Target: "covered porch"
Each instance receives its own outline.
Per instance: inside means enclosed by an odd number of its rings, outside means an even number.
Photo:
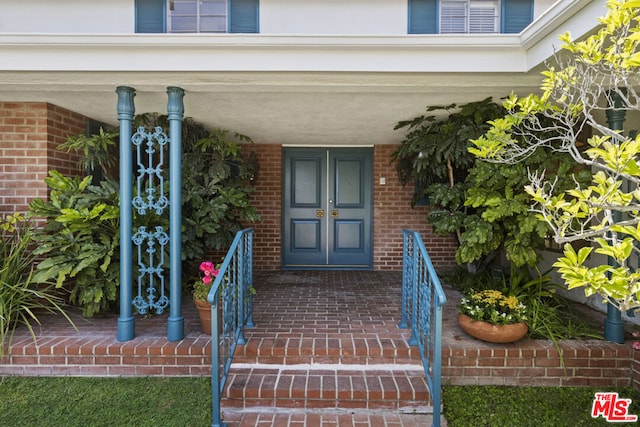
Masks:
[[[400,329],[401,271],[259,271],[254,273],[254,319],[256,327],[245,331],[247,344],[237,348],[222,402],[224,418],[231,426],[295,425],[430,425],[431,405],[418,350],[408,345],[409,331]],[[136,337],[130,341],[117,341],[117,314],[105,315],[86,320],[72,309],[77,332],[61,317],[42,316],[42,325],[35,328],[38,340],[36,345],[25,328],[18,328],[9,356],[0,362],[0,375],[83,376],[210,376],[211,337],[201,334],[196,311],[190,299],[184,298],[185,339],[173,342],[166,339],[166,315],[137,319]],[[457,325],[456,304],[460,294],[445,284],[448,301],[444,309],[442,361],[443,384],[476,384],[562,386],[567,385],[626,386],[638,385],[640,366],[630,344],[621,345],[602,341],[564,341],[559,345],[564,354],[564,369],[553,342],[525,339],[514,344],[488,344],[469,337]]]

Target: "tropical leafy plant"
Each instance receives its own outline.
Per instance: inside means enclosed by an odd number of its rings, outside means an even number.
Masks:
[[[490,130],[474,142],[473,153],[484,160],[510,166],[526,160],[531,153],[540,150],[560,152],[571,157],[591,173],[589,183],[577,182],[569,189],[557,186],[554,177],[543,171],[531,174],[527,192],[531,198],[532,209],[550,228],[556,243],[564,245],[564,255],[555,264],[569,289],[583,288],[586,296],[598,295],[622,312],[640,310],[640,274],[637,268],[640,234],[640,168],[637,163],[640,153],[640,137],[627,134],[621,130],[625,112],[640,110],[640,95],[637,84],[640,67],[640,1],[636,0],[608,1],[606,15],[600,18],[598,31],[583,40],[574,40],[569,33],[561,35],[562,50],[555,58],[556,65],[545,69],[540,95],[533,94],[523,97],[512,95],[503,103],[509,114],[494,121]],[[609,264],[592,263],[590,255],[595,252],[610,258]],[[586,240],[594,246],[576,250],[572,243]],[[593,129],[593,136],[583,139],[578,132],[584,129]],[[601,123],[603,110],[607,112],[608,124]]]
[[[91,173],[99,168],[103,177],[113,177],[113,168],[117,166],[117,157],[115,152],[117,131],[105,131],[101,126],[99,133],[88,136],[83,134],[68,137],[67,141],[59,145],[58,149],[68,152],[81,152],[82,156],[79,161],[77,166],[81,171]]]
[[[222,129],[214,129],[205,137],[185,146],[183,157],[183,235],[183,259],[192,260],[202,259],[208,251],[225,249],[229,246],[238,231],[244,228],[247,224],[262,219],[249,199],[254,188],[250,184],[257,172],[257,161],[254,156],[244,156],[242,150],[244,145],[251,142],[249,137]]]
[[[119,274],[119,226],[118,185],[112,181],[102,181],[98,187],[90,185],[92,176],[68,178],[56,171],[51,171],[45,181],[50,189],[49,201],[35,199],[30,205],[30,215],[46,219],[44,226],[34,234],[34,239],[39,243],[33,254],[45,257],[38,265],[33,280],[38,283],[54,282],[57,288],[70,287],[70,302],[83,308],[83,315],[90,317],[97,313],[110,309],[118,298]]]
[[[33,279],[33,266],[35,262],[35,256],[29,246],[31,242],[32,229],[29,223],[25,221],[23,216],[16,214],[0,219],[0,357],[5,353],[6,348],[10,348],[15,329],[19,325],[26,325],[35,342],[36,338],[31,322],[40,323],[38,317],[43,312],[58,313],[62,315],[73,325],[73,323],[63,308],[64,304],[63,298],[55,293],[52,284],[38,284]]]
[[[102,132],[98,135],[87,137],[72,137],[61,148],[80,152],[84,155],[78,166],[82,170],[100,168],[104,173],[106,178],[97,185],[91,185],[93,178],[66,177],[54,170],[45,181],[50,189],[50,201],[34,200],[30,206],[30,215],[46,219],[45,227],[35,236],[39,244],[35,254],[46,257],[38,265],[34,280],[40,282],[54,281],[57,287],[69,287],[71,302],[83,307],[83,314],[88,317],[114,307],[119,297],[119,187],[112,177],[117,158],[113,151],[117,132]],[[185,119],[183,125],[182,255],[184,260],[201,259],[208,251],[223,249],[230,244],[238,230],[261,217],[250,203],[251,183],[256,176],[258,167],[255,156],[242,154],[243,145],[252,141],[246,136],[220,129],[209,132],[190,119]],[[134,228],[145,225],[169,225],[168,210],[160,215],[153,214],[141,216],[134,212]],[[145,114],[135,117],[135,126],[168,128],[167,117],[154,114]],[[189,268],[183,268],[183,272],[188,275]]]
[[[508,260],[517,266],[534,266],[539,259],[538,250],[543,248],[548,232],[547,226],[539,221],[534,213],[530,212],[531,198],[523,189],[528,183],[528,172],[546,169],[556,178],[558,188],[568,188],[576,183],[569,172],[576,164],[568,155],[540,150],[533,151],[525,162],[515,165],[481,162],[468,151],[472,146],[471,140],[480,137],[490,128],[494,120],[505,114],[505,109],[488,98],[480,101],[463,105],[456,110],[454,105],[447,107],[428,107],[428,111],[444,110],[448,115],[443,117],[421,116],[410,121],[400,122],[396,128],[408,127],[409,131],[401,146],[391,157],[398,161],[399,174],[405,180],[411,178],[418,184],[415,199],[427,197],[432,208],[427,215],[436,233],[444,234],[455,233],[460,243],[455,257],[459,264],[466,264],[471,271],[478,271],[489,264],[502,251]],[[586,174],[582,172],[576,179],[583,180]]]

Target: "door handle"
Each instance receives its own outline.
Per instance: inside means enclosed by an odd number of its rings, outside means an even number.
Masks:
[[[324,210],[316,210],[316,215],[314,215],[318,218],[323,218],[324,216]]]
[[[338,218],[339,216],[339,211],[337,210],[331,210],[331,213],[330,214],[331,218]]]

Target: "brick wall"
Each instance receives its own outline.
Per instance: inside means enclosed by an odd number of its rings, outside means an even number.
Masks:
[[[397,175],[395,163],[390,163],[390,156],[399,147],[396,145],[376,145],[374,151],[374,270],[400,270],[402,262],[402,230],[406,228],[418,231],[421,235],[434,266],[438,271],[442,271],[455,265],[455,239],[451,236],[438,236],[434,234],[426,218],[428,213],[428,206],[417,206],[411,209],[411,201],[413,194],[413,184],[408,184],[403,187],[400,183]],[[380,180],[383,176],[387,184],[381,185]]]
[[[555,386],[638,387],[636,381],[639,356],[630,346],[595,340],[585,341],[564,340],[559,343],[563,356],[564,366],[557,350],[551,341],[541,340],[527,340],[513,345],[490,345],[478,342],[477,349],[455,345],[443,346],[442,368],[443,384],[462,385]]]
[[[33,198],[47,198],[47,189],[44,180],[49,170],[55,169],[66,175],[76,174],[77,155],[66,153],[56,149],[68,136],[85,132],[87,119],[81,115],[47,103],[0,102],[0,215],[15,212],[24,212]],[[402,228],[410,228],[420,231],[436,269],[443,270],[454,264],[455,241],[449,236],[434,236],[426,219],[427,207],[410,208],[413,186],[402,187],[397,178],[394,164],[390,163],[390,155],[398,147],[394,145],[375,146],[374,153],[374,210],[373,261],[375,270],[397,270],[401,268],[402,248]],[[250,146],[260,161],[260,169],[252,201],[263,217],[263,221],[255,225],[254,260],[257,269],[279,269],[281,264],[281,228],[282,168],[281,164],[282,146],[275,144]],[[380,177],[386,178],[386,184],[380,185]]]
[[[44,180],[49,170],[56,169],[65,174],[76,173],[77,156],[56,150],[57,146],[66,140],[67,136],[86,132],[86,118],[78,114],[50,104],[44,103],[0,102],[0,215],[16,212],[25,212],[30,201],[35,198],[47,198],[47,189]]]
[[[640,390],[640,351],[636,350],[633,350],[632,371],[632,385],[636,390]]]
[[[402,229],[407,228],[415,229],[421,233],[435,267],[441,271],[454,265],[455,242],[452,236],[435,236],[426,219],[428,207],[411,208],[413,185],[402,187],[398,180],[394,164],[390,162],[390,155],[398,147],[394,145],[380,145],[374,147],[374,210],[373,261],[375,270],[400,270],[402,261]],[[263,217],[263,221],[255,225],[254,262],[257,269],[279,269],[281,264],[281,227],[282,169],[281,163],[282,147],[276,144],[251,146],[247,151],[253,150],[258,158],[260,169],[252,201]],[[380,177],[386,178],[386,184],[380,185]]]
[[[260,144],[251,146],[246,152],[254,151],[259,161],[259,171],[255,186],[255,192],[252,198],[252,203],[262,215],[263,221],[253,225],[255,229],[254,242],[254,264],[256,269],[271,270],[280,269],[281,263],[281,210],[282,188],[281,180],[282,174],[281,162],[282,152],[282,146],[274,144]]]

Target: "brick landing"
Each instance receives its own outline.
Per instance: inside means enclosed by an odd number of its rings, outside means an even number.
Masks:
[[[255,328],[246,331],[248,344],[237,349],[223,403],[226,420],[232,425],[320,425],[337,425],[330,421],[351,414],[352,425],[413,425],[426,425],[427,415],[407,415],[406,410],[429,411],[430,403],[417,350],[407,345],[408,331],[398,330],[401,272],[311,272],[261,272],[255,274],[256,297],[254,311]],[[210,376],[210,337],[200,334],[196,313],[190,301],[184,301],[186,339],[178,342],[166,341],[166,315],[148,319],[136,318],[136,339],[126,342],[117,342],[117,316],[108,315],[86,321],[75,315],[78,333],[56,318],[43,316],[43,327],[36,327],[38,342],[34,344],[24,328],[16,333],[10,356],[0,360],[0,375],[155,376]],[[561,343],[565,364],[563,369],[556,349],[550,342],[525,339],[515,344],[490,345],[468,337],[457,326],[455,305],[460,295],[447,289],[448,302],[445,311],[443,347],[443,384],[568,385],[626,386],[632,384],[634,355],[630,345],[619,345],[598,341],[566,341]],[[268,424],[287,416],[287,423]]]

